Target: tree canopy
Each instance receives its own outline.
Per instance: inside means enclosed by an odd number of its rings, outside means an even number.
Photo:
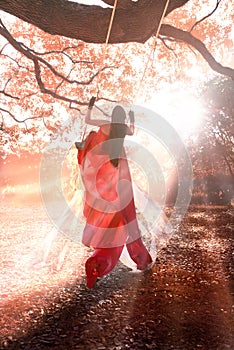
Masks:
[[[144,0],[135,1],[127,0],[118,0],[108,46],[104,45],[112,11],[113,0],[103,1],[107,6],[86,5],[66,0],[1,0],[0,5],[0,34],[2,38],[0,42],[1,77],[0,96],[0,111],[2,119],[1,129],[4,131],[3,144],[9,139],[16,141],[16,135],[19,141],[21,137],[14,123],[18,123],[21,131],[23,126],[33,139],[42,135],[38,131],[43,126],[50,134],[61,120],[61,115],[65,115],[73,109],[79,110],[81,106],[86,106],[91,95],[97,93],[97,101],[134,101],[137,91],[149,98],[158,89],[163,81],[184,80],[186,74],[184,67],[189,71],[193,64],[200,65],[198,52],[209,65],[213,71],[233,79],[234,69],[222,63],[222,46],[227,51],[231,44],[230,35],[233,19],[232,2],[217,0],[208,6],[206,1],[200,0],[199,6],[188,0],[170,0],[157,40],[154,39],[167,0]],[[220,10],[215,20],[211,19]],[[148,73],[144,76],[146,65]]]
[[[93,5],[89,6],[66,0],[42,0],[38,1],[26,0],[2,0],[0,4],[0,9],[9,13],[41,29],[50,34],[63,36],[91,43],[105,43],[107,31],[109,25],[112,9]],[[109,40],[110,43],[145,42],[156,33],[164,8],[166,4],[166,0],[162,1],[146,0],[137,1],[125,0],[118,0],[117,7]],[[203,42],[194,36],[191,31],[186,31],[172,25],[166,24],[162,24],[160,31],[160,35],[178,41],[182,41],[187,44],[193,46],[207,61],[211,68],[220,73],[234,78],[234,70],[219,64],[207,49]],[[166,16],[183,5],[189,2],[189,0],[171,0],[166,11]],[[9,40],[9,37],[3,27],[0,30],[0,34],[4,36]],[[114,1],[110,0],[102,2],[113,6]],[[216,9],[221,1],[217,0]]]
[[[205,174],[204,170],[208,168],[208,172],[212,173],[214,169],[221,172],[228,172],[234,179],[234,103],[233,99],[234,89],[234,83],[226,78],[217,78],[217,77],[206,84],[202,92],[202,97],[206,103],[206,115],[203,122],[196,145],[196,149],[192,152],[195,154],[196,160],[194,164],[196,164],[196,172]]]

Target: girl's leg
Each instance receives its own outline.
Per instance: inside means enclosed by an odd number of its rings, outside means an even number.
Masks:
[[[141,270],[145,269],[148,265],[152,263],[152,259],[148,251],[143,243],[141,238],[138,238],[138,239],[126,245],[128,251],[131,258],[137,265],[137,269]]]
[[[86,279],[88,289],[93,287],[95,283],[97,278],[103,276],[107,274],[114,268],[118,261],[122,252],[123,248],[123,246],[118,246],[120,247],[108,248],[97,248],[92,255],[86,262],[85,266],[86,272]]]

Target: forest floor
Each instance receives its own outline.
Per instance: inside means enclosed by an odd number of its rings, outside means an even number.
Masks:
[[[92,291],[85,287],[84,262],[91,251],[68,241],[61,235],[56,236],[46,266],[39,268],[32,267],[32,261],[40,252],[42,239],[52,227],[41,206],[5,206],[1,208],[0,232],[1,238],[0,305],[1,309],[0,326],[0,349],[46,350],[67,350],[80,349],[89,350],[156,349],[166,350],[173,349],[188,350],[193,349],[212,350],[234,349],[234,229],[234,209],[229,207],[190,207],[178,231],[174,233],[169,243],[159,252],[154,265],[150,270],[138,273],[132,272],[120,262],[111,273],[98,281]],[[63,261],[58,257],[66,242],[66,249]]]

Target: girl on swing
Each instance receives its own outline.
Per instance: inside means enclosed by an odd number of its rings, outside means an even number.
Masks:
[[[85,121],[88,124],[99,127],[98,131],[90,133],[85,142],[84,148],[78,150],[78,160],[85,189],[84,215],[86,218],[86,222],[81,243],[94,249],[92,256],[87,260],[85,266],[87,288],[93,288],[97,278],[107,274],[114,268],[118,261],[125,244],[131,259],[137,264],[137,269],[142,270],[152,263],[152,259],[141,239],[140,232],[137,220],[130,174],[123,143],[126,135],[133,135],[134,131],[134,113],[129,111],[130,123],[129,127],[126,123],[126,114],[124,110],[121,106],[117,106],[113,109],[111,117],[111,122],[104,120],[97,120],[91,119],[91,112],[96,98],[92,97],[90,101]]]

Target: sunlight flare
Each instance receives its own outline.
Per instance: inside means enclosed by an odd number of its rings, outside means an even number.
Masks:
[[[191,92],[177,89],[175,88],[169,90],[165,90],[155,96],[150,102],[146,104],[146,107],[156,111],[162,116],[178,131],[181,136],[186,137],[190,136],[194,131],[196,129],[200,126],[204,116],[204,107],[199,99],[195,96]]]

